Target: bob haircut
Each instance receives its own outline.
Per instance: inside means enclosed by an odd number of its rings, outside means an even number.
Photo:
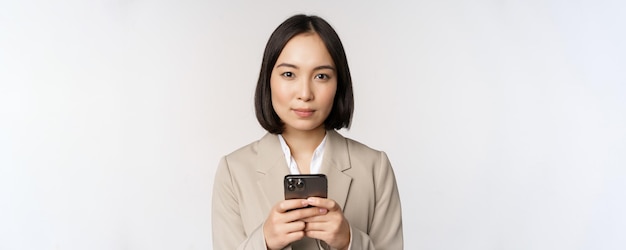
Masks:
[[[272,134],[281,134],[284,130],[284,124],[279,117],[273,107],[270,85],[271,75],[276,62],[287,42],[297,35],[304,33],[315,33],[320,37],[333,60],[337,71],[337,87],[333,103],[332,109],[325,121],[324,124],[326,130],[334,129],[349,128],[354,108],[354,102],[351,77],[344,49],[342,44],[336,32],[326,21],[319,17],[315,16],[309,16],[300,14],[290,17],[277,27],[270,37],[266,45],[262,61],[260,73],[255,92],[255,111],[257,119],[262,127]]]

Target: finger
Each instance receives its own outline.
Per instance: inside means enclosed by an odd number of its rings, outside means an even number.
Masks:
[[[331,211],[341,210],[340,209],[340,208],[336,202],[334,200],[330,199],[315,197],[308,197],[306,201],[311,205],[316,207],[325,208]]]
[[[317,216],[324,215],[328,214],[329,210],[325,208],[315,207],[310,207],[305,209],[312,209],[317,211],[310,213],[305,214],[309,216],[306,217]]]
[[[323,209],[321,209],[317,207],[310,207],[308,208],[303,208],[290,211],[286,213],[285,214],[285,218],[289,221],[303,220],[310,217],[326,214],[328,210],[321,208]]]
[[[304,232],[305,236],[312,238],[321,240],[327,243],[334,249],[344,249],[344,247],[348,246],[350,239],[350,235],[349,231],[342,233],[336,230],[331,229],[326,227],[330,226],[328,225],[312,223],[310,226],[307,222],[307,228]]]
[[[302,221],[295,221],[288,223],[284,224],[283,228],[284,232],[289,233],[304,231],[306,227],[306,223]]]
[[[305,224],[304,231],[330,231],[327,229],[330,229],[330,225],[328,223],[324,222],[308,222],[306,223]]]
[[[301,239],[305,236],[305,232],[303,231],[295,231],[297,232],[292,232],[285,235],[284,237],[285,241],[290,243]]]
[[[329,220],[328,216],[327,216],[324,214],[321,215],[313,216],[303,219],[302,221],[307,223],[324,222],[328,222]]]
[[[304,231],[304,235],[310,238],[322,240],[326,240],[326,239],[330,238],[330,234],[327,232],[319,230],[312,230],[310,231]]]
[[[309,205],[307,200],[303,199],[289,199],[291,200],[286,200],[279,202],[276,207],[275,205],[275,210],[280,213],[284,213],[290,210],[296,209],[299,208],[303,208]]]

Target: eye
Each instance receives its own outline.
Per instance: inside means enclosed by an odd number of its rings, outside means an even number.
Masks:
[[[331,77],[329,75],[325,74],[317,74],[315,77],[315,79],[326,80],[327,80]]]
[[[291,78],[295,76],[294,75],[292,72],[285,72],[281,74],[283,76],[287,78]]]

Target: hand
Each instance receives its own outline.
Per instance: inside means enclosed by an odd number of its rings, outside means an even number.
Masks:
[[[346,220],[340,207],[334,200],[315,197],[311,197],[306,200],[311,205],[323,209],[327,209],[327,213],[317,215],[304,219],[304,222],[306,222],[304,231],[306,236],[312,238],[322,240],[335,249],[347,249],[350,242],[350,227],[348,221]]]
[[[269,249],[281,249],[293,242],[302,239],[305,234],[305,223],[303,220],[310,217],[320,215],[327,213],[327,209],[315,207],[306,208],[309,204],[308,200],[300,199],[293,199],[291,200],[285,200],[278,203],[272,208],[263,226],[263,230],[266,244]]]

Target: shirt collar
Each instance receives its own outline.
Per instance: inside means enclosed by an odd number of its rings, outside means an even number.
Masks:
[[[311,160],[310,171],[311,174],[315,174],[320,173],[322,161],[324,154],[327,136],[329,136],[327,132],[323,139],[317,147],[314,152]],[[291,154],[289,147],[284,139],[281,134],[278,134],[279,141],[285,157],[286,162],[289,168],[291,174],[300,174],[297,164]]]

